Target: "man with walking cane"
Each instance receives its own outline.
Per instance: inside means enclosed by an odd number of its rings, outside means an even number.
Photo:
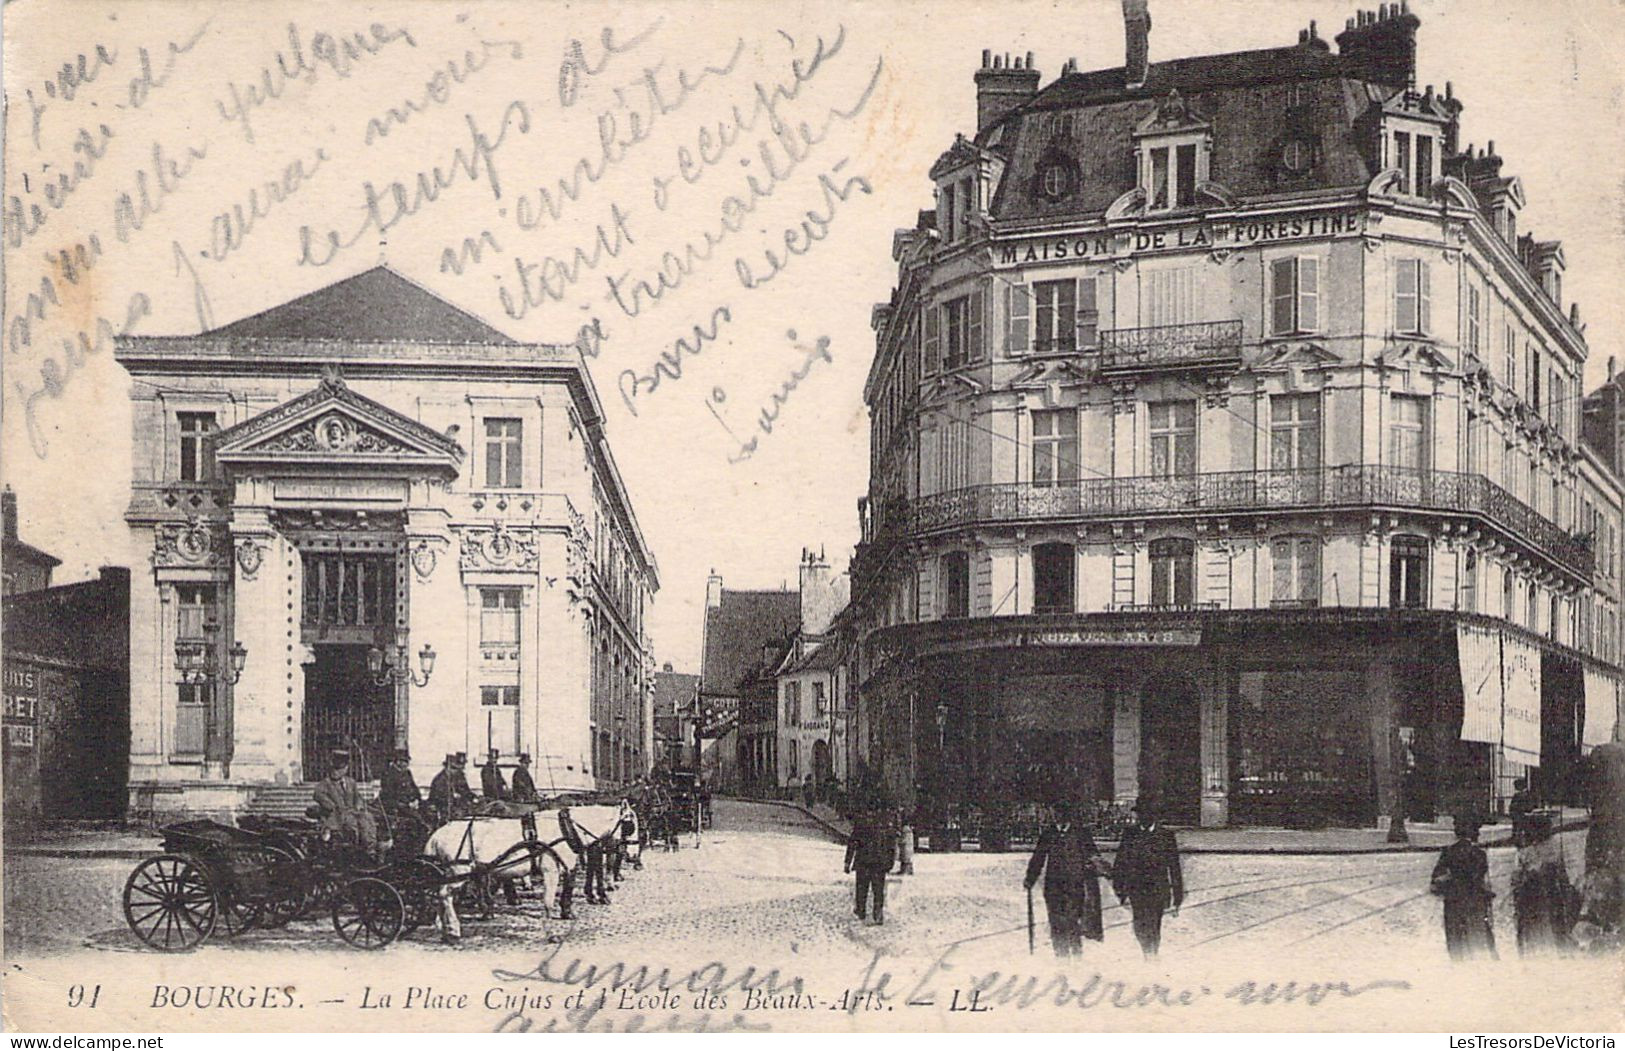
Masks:
[[[1044,894],[1052,943],[1056,955],[1062,958],[1080,956],[1082,938],[1103,941],[1103,931],[1099,877],[1110,874],[1110,869],[1094,843],[1087,824],[1080,820],[1077,805],[1066,800],[1056,806],[1057,820],[1042,831],[1027,869],[1024,883],[1030,895],[1041,874],[1044,878]]]

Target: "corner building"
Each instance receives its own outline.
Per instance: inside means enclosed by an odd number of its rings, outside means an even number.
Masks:
[[[646,773],[652,753],[652,660],[644,616],[659,580],[604,434],[602,410],[578,345],[521,344],[382,266],[221,328],[191,336],[120,338],[115,356],[133,378],[134,474],[126,520],[148,563],[131,575],[130,780],[131,816],[283,809],[300,813],[335,748],[348,748],[357,780],[376,780],[394,747],[409,747],[417,783],[426,787],[447,753],[465,752],[474,768],[495,748],[508,777],[519,752],[531,753],[533,778],[542,791],[613,787]]]
[[[893,236],[898,286],[873,312],[878,345],[867,385],[873,459],[852,583],[861,704],[852,741],[863,761],[937,825],[1078,793],[1105,802],[1156,796],[1176,823],[1375,823],[1381,815],[1493,811],[1526,773],[1548,801],[1571,797],[1578,756],[1618,727],[1621,484],[1609,462],[1580,441],[1583,328],[1562,295],[1562,246],[1520,232],[1523,189],[1493,152],[1461,142],[1461,100],[1414,82],[1417,19],[1402,3],[1355,15],[1331,46],[1311,24],[1292,47],[1147,63],[1150,21],[1144,0],[1125,0],[1126,65],[1041,82],[1031,57],[984,57],[975,76],[978,122],[930,167],[937,207]]]

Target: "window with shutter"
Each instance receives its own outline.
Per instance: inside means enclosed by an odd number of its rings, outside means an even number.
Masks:
[[[940,338],[941,316],[941,309],[932,304],[922,308],[924,324],[923,345],[923,370],[928,376],[938,372],[941,365],[941,342]]]
[[[1058,281],[1042,282],[1034,286],[1036,302],[1036,328],[1035,349],[1040,353],[1069,352],[1073,350],[1076,331],[1076,282],[1072,279]]]
[[[1025,355],[1029,349],[1029,331],[1031,308],[1029,287],[1024,284],[1006,285],[1006,354],[1013,356]]]
[[[1097,301],[1097,282],[1093,277],[1078,280],[1076,293],[1077,325],[1076,345],[1078,349],[1092,348],[1098,345],[1099,323],[1099,313]]]
[[[1417,259],[1402,259],[1397,262],[1395,290],[1395,327],[1398,332],[1418,335],[1425,334],[1431,329],[1429,268],[1427,262]]]
[[[967,361],[981,361],[986,359],[986,346],[984,334],[985,310],[985,297],[982,289],[975,289],[968,298]]]

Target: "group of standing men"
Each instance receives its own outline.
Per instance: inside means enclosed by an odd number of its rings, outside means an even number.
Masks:
[[[1109,877],[1116,896],[1132,910],[1134,932],[1146,957],[1158,955],[1164,913],[1178,913],[1185,892],[1175,833],[1161,824],[1149,800],[1135,803],[1135,822],[1124,832],[1113,865],[1105,861],[1075,803],[1062,803],[1056,807],[1056,819],[1041,831],[1023,882],[1030,893],[1041,877],[1052,945],[1058,958],[1080,956],[1083,939],[1103,941],[1100,877]],[[868,923],[871,900],[874,925],[884,924],[886,877],[894,864],[900,864],[899,874],[913,874],[913,833],[906,823],[900,826],[893,810],[874,805],[855,814],[845,856],[845,872],[856,873],[854,915]]]
[[[493,749],[481,770],[482,792],[476,797],[466,776],[467,754],[459,752],[446,754],[442,768],[431,781],[426,801],[410,769],[410,755],[407,749],[395,749],[391,763],[380,778],[379,806],[388,814],[410,814],[443,822],[472,812],[483,802],[538,803],[540,799],[529,769],[530,755],[520,754],[509,785],[500,765],[500,753]]]
[[[1082,940],[1104,941],[1100,877],[1109,877],[1116,896],[1131,909],[1135,935],[1146,957],[1158,955],[1164,913],[1178,913],[1185,891],[1175,834],[1161,824],[1150,801],[1139,801],[1134,806],[1135,822],[1123,832],[1114,864],[1107,862],[1095,843],[1087,822],[1080,819],[1077,806],[1069,802],[1056,806],[1056,820],[1041,831],[1023,881],[1029,893],[1041,878],[1052,945],[1058,958],[1081,956]]]

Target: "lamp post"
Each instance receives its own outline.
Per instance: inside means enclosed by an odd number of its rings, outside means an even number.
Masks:
[[[178,639],[175,644],[176,668],[181,677],[181,682],[187,685],[200,686],[216,682],[233,685],[239,681],[246,663],[247,649],[240,641],[234,641],[228,652],[228,663],[223,667],[216,667],[216,636],[219,630],[217,622],[209,621],[203,625],[203,639]]]
[[[431,645],[425,644],[418,653],[419,663],[422,673],[421,678],[412,671],[409,662],[408,647],[402,642],[393,647],[393,654],[387,654],[383,648],[375,646],[368,650],[368,668],[376,686],[411,683],[421,688],[427,685],[434,667],[436,655]]]

